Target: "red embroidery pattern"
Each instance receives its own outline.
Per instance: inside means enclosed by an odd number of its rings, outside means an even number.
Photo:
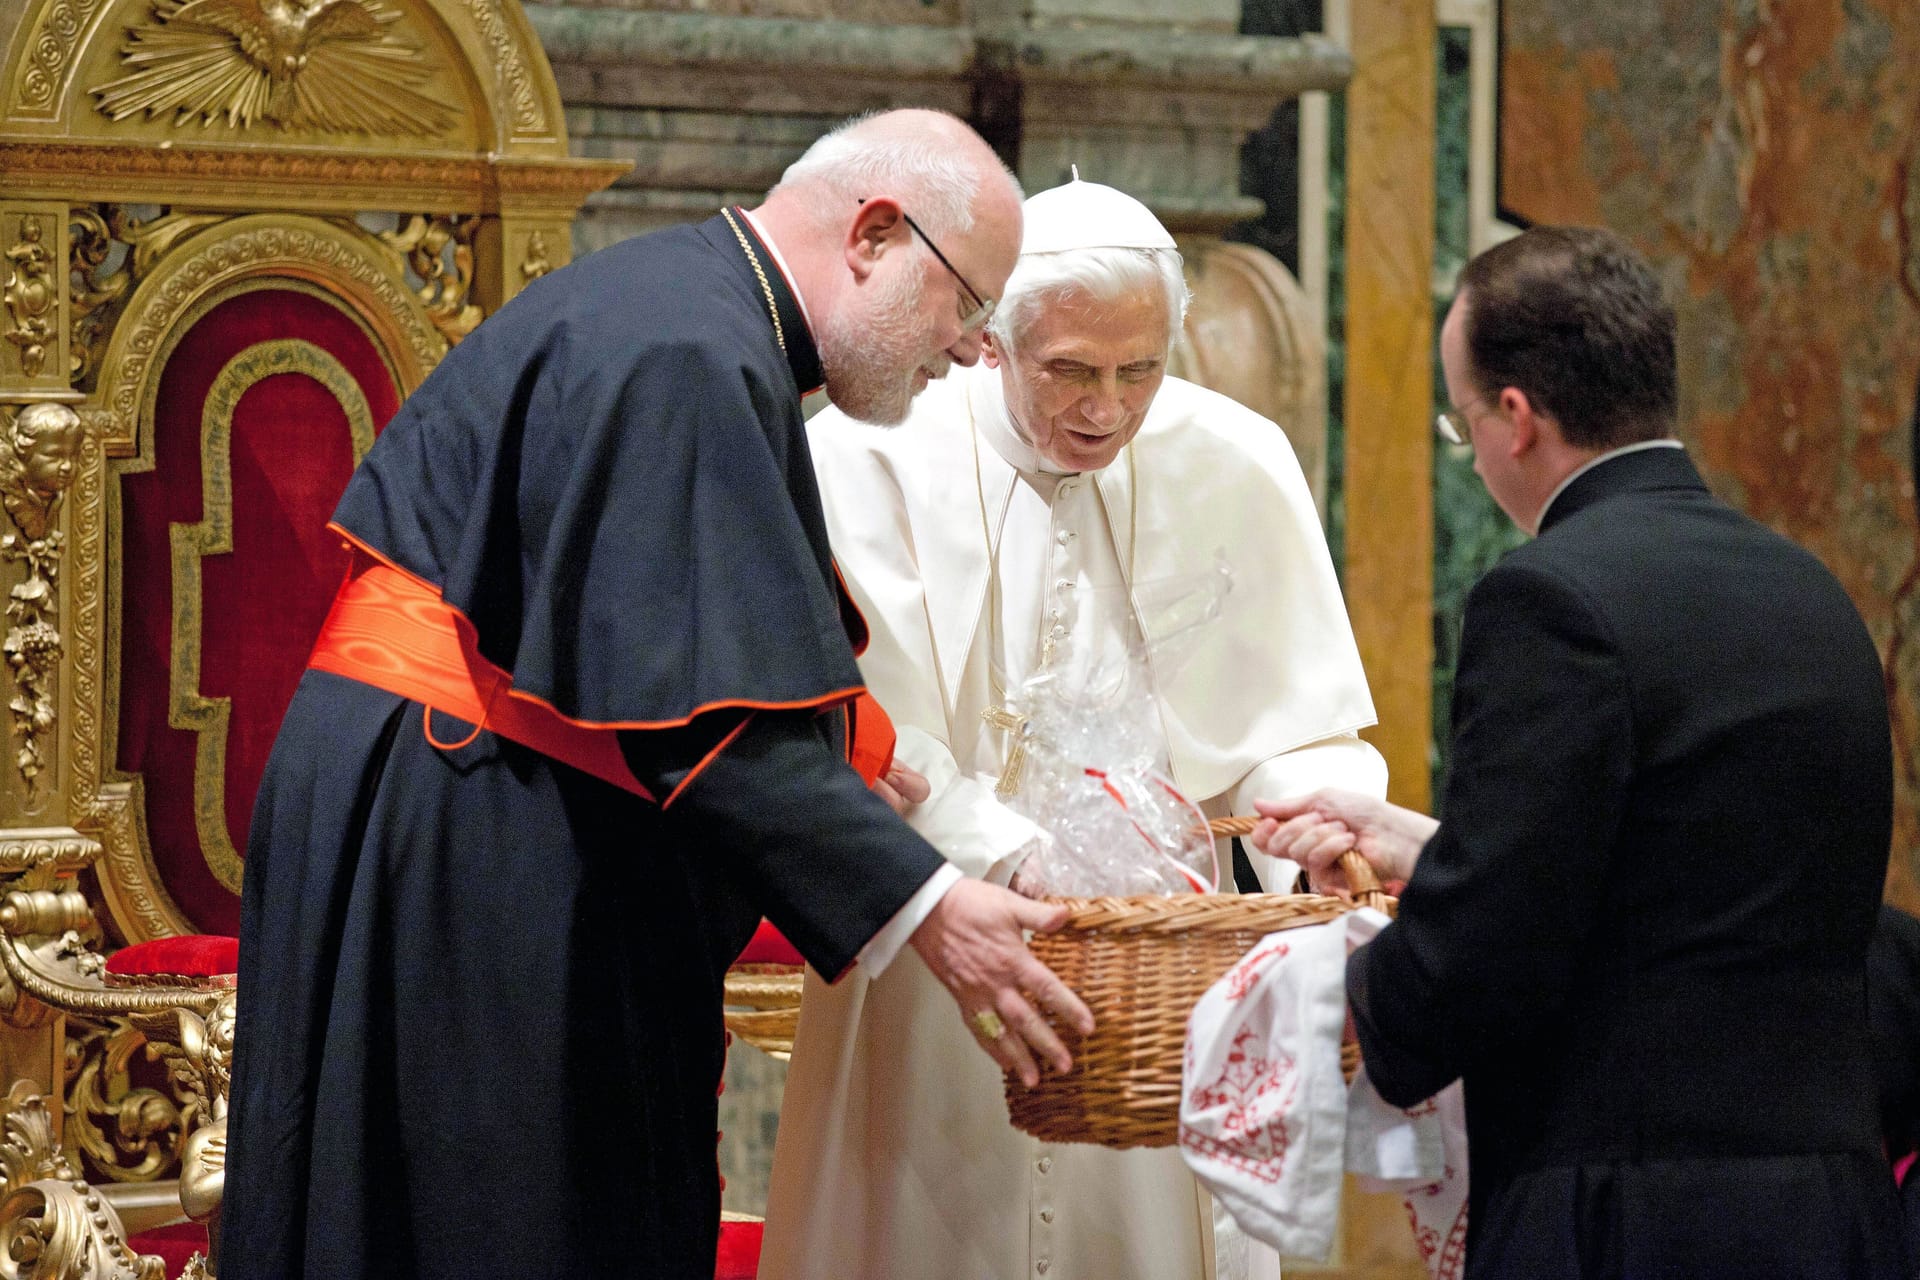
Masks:
[[[1280,1181],[1291,1138],[1283,1116],[1299,1086],[1298,1073],[1293,1057],[1283,1054],[1277,1061],[1249,1053],[1248,1044],[1256,1038],[1251,1028],[1244,1028],[1236,1035],[1219,1077],[1210,1085],[1196,1087],[1187,1099],[1193,1110],[1223,1110],[1218,1137],[1200,1134],[1183,1125],[1180,1144],[1270,1185]]]
[[[1408,1217],[1414,1243],[1431,1276],[1434,1256],[1439,1246],[1439,1236],[1436,1229],[1424,1225],[1411,1199],[1403,1201]]]
[[[1415,1200],[1440,1196],[1456,1178],[1456,1169],[1448,1164],[1439,1181],[1409,1190],[1404,1199],[1415,1243],[1433,1280],[1459,1280],[1463,1274],[1468,1213],[1467,1204],[1462,1203],[1443,1242],[1437,1229],[1425,1223]]]
[[[1289,953],[1289,945],[1284,941],[1277,941],[1262,948],[1258,948],[1238,962],[1228,976],[1229,985],[1226,995],[1227,1003],[1237,1003],[1243,999],[1272,964]]]
[[[1434,1273],[1435,1280],[1458,1280],[1464,1274],[1465,1244],[1467,1231],[1468,1213],[1467,1207],[1463,1203],[1450,1230],[1437,1268]]]

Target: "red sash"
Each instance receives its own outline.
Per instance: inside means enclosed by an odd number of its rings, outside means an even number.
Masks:
[[[430,733],[434,710],[476,726],[466,742],[484,729],[650,800],[656,799],[628,768],[615,734],[621,729],[660,729],[682,725],[710,707],[701,707],[680,722],[592,723],[569,718],[544,701],[512,687],[510,676],[479,653],[473,627],[433,586],[354,547],[354,566],[338,593],[309,660],[309,668],[340,675],[421,703],[427,709],[429,740],[441,745]],[[846,717],[849,760],[870,786],[891,765],[895,736],[891,721],[870,694],[862,690],[808,704],[825,710],[838,706]],[[718,703],[715,707],[765,705]]]

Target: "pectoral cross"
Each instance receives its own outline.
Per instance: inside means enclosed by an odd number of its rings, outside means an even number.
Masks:
[[[1001,705],[987,708],[981,714],[983,721],[991,727],[1008,734],[1006,761],[995,787],[996,795],[1003,800],[1019,792],[1027,758],[1026,735],[1028,716],[1011,710],[1006,704],[1007,699],[997,680],[990,678],[990,688],[1001,698]],[[1054,637],[1049,635],[1042,639],[1038,670],[1045,670],[1054,660],[1056,648]]]
[[[988,725],[1009,735],[1006,761],[995,787],[995,794],[1003,800],[1018,792],[1026,760],[1026,749],[1024,739],[1027,717],[1001,706],[984,709],[981,717]]]

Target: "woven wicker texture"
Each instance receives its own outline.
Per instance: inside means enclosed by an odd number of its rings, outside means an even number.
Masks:
[[[1186,1028],[1190,1011],[1201,995],[1269,932],[1330,921],[1362,904],[1391,912],[1394,906],[1365,862],[1351,853],[1341,861],[1351,884],[1368,886],[1353,901],[1318,895],[1218,894],[1079,899],[1061,931],[1031,938],[1031,951],[1087,1002],[1097,1025],[1089,1037],[1056,1025],[1075,1061],[1066,1076],[1043,1071],[1039,1085],[1029,1091],[1010,1075],[1005,1092],[1013,1126],[1044,1141],[1090,1143],[1116,1148],[1171,1146],[1176,1140]],[[1350,1078],[1358,1065],[1357,1053],[1343,1048],[1343,1066]]]
[[[733,1035],[784,1062],[790,1055],[799,1017],[804,970],[796,966],[764,964],[736,965],[726,975],[724,986],[725,1025]]]

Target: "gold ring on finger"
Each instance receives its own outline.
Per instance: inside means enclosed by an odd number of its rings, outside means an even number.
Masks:
[[[989,1042],[996,1041],[1004,1037],[1006,1033],[1006,1027],[1000,1016],[992,1010],[984,1009],[972,1015],[971,1021],[982,1037]]]

